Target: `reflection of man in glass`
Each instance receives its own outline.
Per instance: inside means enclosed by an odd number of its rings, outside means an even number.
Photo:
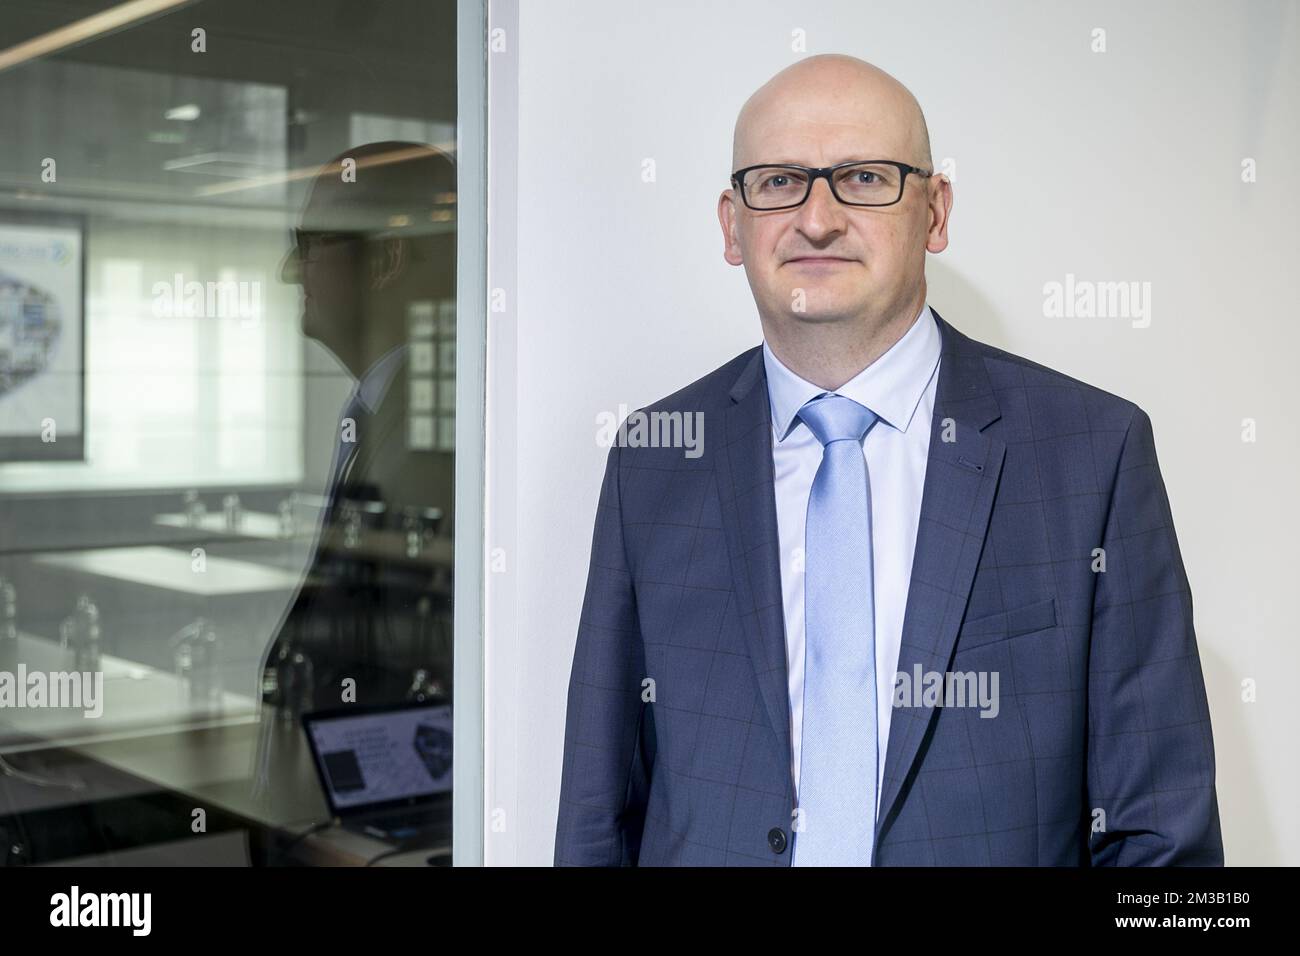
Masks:
[[[307,379],[307,442],[328,436],[330,451],[314,551],[303,584],[264,657],[265,695],[286,716],[343,705],[345,681],[355,688],[355,702],[363,706],[394,702],[425,692],[446,693],[450,685],[450,527],[453,469],[451,449],[437,441],[436,427],[453,373],[437,356],[455,345],[446,311],[455,296],[455,170],[451,158],[432,147],[387,141],[351,149],[322,168],[314,182],[281,277],[304,287],[303,332],[326,348],[357,382],[340,414],[311,399],[318,382]]]

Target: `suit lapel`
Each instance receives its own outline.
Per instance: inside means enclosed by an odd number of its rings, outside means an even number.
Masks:
[[[943,344],[918,531],[903,628],[897,671],[912,676],[918,664],[923,671],[946,671],[965,610],[987,530],[1006,448],[1002,441],[981,432],[1001,415],[981,354],[973,347],[973,343],[934,312]],[[876,846],[911,770],[936,709],[893,707],[877,827]]]
[[[987,529],[1006,444],[981,432],[1001,415],[982,357],[969,340],[932,310],[941,333],[942,351],[917,539],[897,670],[910,674],[918,663],[925,670],[945,670],[964,613]],[[723,526],[731,562],[734,591],[747,647],[767,716],[779,739],[790,794],[795,790],[789,774],[791,739],[784,618],[771,441],[771,416],[761,346],[752,350],[731,390],[724,414],[724,442],[714,459]],[[876,842],[914,764],[934,710],[893,708]]]
[[[742,630],[770,725],[776,731],[785,760],[788,787],[793,794],[793,781],[789,778],[791,748],[788,685],[771,437],[771,416],[761,346],[754,348],[729,394],[730,400],[724,412],[724,443],[715,456],[715,469],[724,531],[732,570],[734,594],[742,620]]]

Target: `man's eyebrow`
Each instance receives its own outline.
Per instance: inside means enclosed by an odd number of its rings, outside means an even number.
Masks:
[[[834,166],[843,163],[872,160],[882,158],[875,152],[858,152],[850,155],[845,155],[830,162],[826,166]],[[812,163],[782,158],[778,159],[765,160],[747,165],[793,165],[818,168]]]

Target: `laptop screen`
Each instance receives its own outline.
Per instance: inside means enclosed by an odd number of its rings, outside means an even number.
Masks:
[[[416,705],[370,712],[306,715],[304,725],[331,810],[338,815],[406,802],[415,802],[452,790],[452,716],[450,704]]]

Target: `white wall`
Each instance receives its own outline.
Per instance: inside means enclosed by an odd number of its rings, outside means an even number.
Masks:
[[[1297,334],[1293,287],[1298,205],[1292,162],[1299,153],[1296,2],[933,3],[617,2],[547,0],[518,4],[493,2],[491,24],[511,27],[489,61],[494,78],[519,77],[492,88],[492,144],[493,196],[511,199],[496,209],[489,254],[505,311],[489,314],[486,862],[549,865],[553,846],[567,686],[605,450],[596,443],[596,414],[645,404],[676,390],[762,340],[744,271],[724,264],[714,203],[728,181],[732,125],[743,99],[779,69],[809,54],[838,51],[873,61],[912,88],[927,115],[936,162],[956,162],[950,249],[929,261],[930,303],[962,331],[1132,399],[1150,413],[1195,602],[1195,619],[1210,697],[1228,864],[1300,863],[1293,692],[1285,682],[1300,669],[1293,604],[1297,518]],[[1069,274],[1081,279],[1151,283],[1151,320],[1045,318],[1043,286]],[[1258,182],[1240,181],[1245,157],[1258,161]],[[1258,702],[1242,703],[1240,684],[1258,681]],[[1089,49],[1097,26],[1106,29],[1107,52]],[[1257,442],[1242,442],[1245,418],[1257,421]],[[656,161],[657,181],[640,179],[645,158]],[[806,51],[791,51],[795,30],[806,31]]]

